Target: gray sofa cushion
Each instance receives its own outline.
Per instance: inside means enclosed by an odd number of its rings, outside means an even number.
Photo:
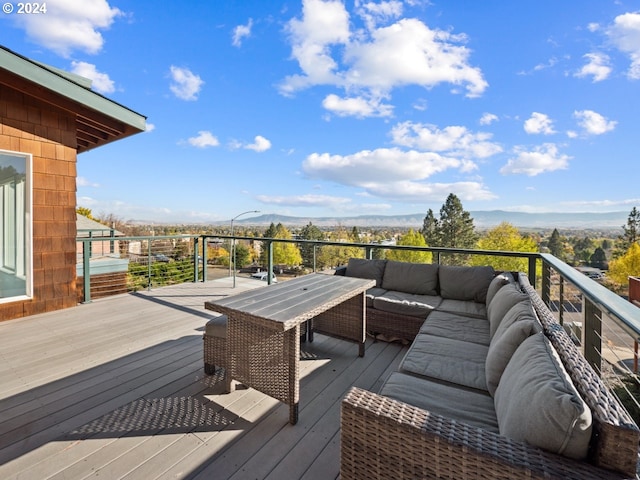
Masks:
[[[488,346],[459,340],[419,333],[414,340],[400,366],[401,371],[471,388],[486,392],[485,362],[488,350]]]
[[[386,260],[373,260],[354,258],[350,258],[346,269],[345,276],[352,277],[370,279],[376,280],[376,287],[380,287],[382,282],[383,275],[385,270]]]
[[[490,323],[490,334],[492,338],[500,323],[510,309],[519,302],[525,302],[529,307],[531,303],[528,295],[520,290],[515,284],[509,284],[502,287],[495,295],[493,299],[487,308],[487,316]]]
[[[508,272],[504,272],[495,276],[491,282],[488,288],[486,298],[486,305],[488,306],[491,302],[498,290],[504,286],[510,283],[515,283],[515,279],[514,279],[512,274]]]
[[[486,361],[486,368],[487,388],[490,394],[494,395],[502,375],[507,365],[513,354],[523,341],[531,335],[542,331],[542,327],[535,315],[531,304],[526,302],[519,302],[509,310],[498,327],[490,343]]]
[[[490,342],[489,335],[489,325],[487,320],[468,316],[461,316],[457,314],[437,310],[430,314],[419,330],[420,332],[440,337],[445,337],[488,346]]]
[[[494,404],[491,397],[485,393],[464,389],[454,386],[431,381],[410,375],[394,372],[387,380],[381,390],[380,394],[455,420],[487,430],[495,433],[499,433]]]
[[[450,313],[454,313],[463,316],[468,316],[485,319],[487,318],[487,312],[485,304],[467,300],[443,299],[442,303],[438,306],[438,310]]]
[[[523,441],[551,452],[564,455],[575,459],[582,459],[586,457],[592,429],[592,419],[591,412],[574,387],[557,353],[543,333],[538,333],[527,338],[517,349],[506,368],[495,393],[495,408],[501,434],[519,441]]]
[[[373,298],[373,306],[375,309],[387,312],[413,316],[424,318],[438,306],[442,300],[440,296],[419,295],[394,291],[387,291],[381,295]]]
[[[388,291],[384,289],[379,287],[372,287],[366,291],[365,297],[366,299],[366,306],[371,308],[372,306],[373,308],[373,299],[384,294]]]
[[[440,265],[438,271],[440,294],[444,298],[459,300],[469,300],[481,303],[486,303],[486,296],[488,288],[495,274],[493,267],[487,266],[468,267],[464,266],[452,266]]]
[[[438,264],[423,264],[403,262],[388,260],[385,268],[381,286],[386,289],[409,293],[424,295],[438,295]]]

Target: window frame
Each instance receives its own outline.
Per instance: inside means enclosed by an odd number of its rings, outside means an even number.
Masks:
[[[22,158],[25,164],[24,200],[22,205],[17,204],[13,205],[14,211],[16,215],[22,210],[23,225],[23,232],[16,229],[15,236],[22,234],[23,238],[20,242],[16,239],[15,259],[21,266],[16,265],[16,269],[12,272],[4,267],[4,252],[0,252],[0,271],[9,273],[24,279],[25,283],[24,293],[11,296],[3,297],[0,291],[0,304],[33,299],[33,217],[32,213],[33,209],[33,157],[32,153],[0,149],[0,155]],[[5,225],[4,199],[0,199],[0,206],[3,210],[0,213],[0,234],[4,235]],[[18,271],[24,264],[24,272]],[[16,218],[16,226],[20,220]],[[23,249],[22,253],[18,249]]]

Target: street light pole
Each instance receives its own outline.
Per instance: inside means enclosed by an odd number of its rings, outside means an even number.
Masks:
[[[230,277],[231,275],[231,262],[233,262],[233,288],[237,287],[236,286],[236,266],[235,243],[235,238],[233,238],[233,222],[238,218],[246,214],[253,213],[259,213],[259,210],[253,210],[247,211],[241,213],[237,215],[231,219],[231,230],[230,234],[232,238],[231,240],[230,265]]]

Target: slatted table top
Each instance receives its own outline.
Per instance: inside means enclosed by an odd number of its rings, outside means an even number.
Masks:
[[[255,321],[263,322],[271,328],[287,330],[324,312],[348,299],[364,292],[375,285],[375,280],[364,279],[324,274],[309,274],[282,283],[244,292],[218,300],[205,302],[206,309],[228,314],[240,312],[247,315],[251,315]]]

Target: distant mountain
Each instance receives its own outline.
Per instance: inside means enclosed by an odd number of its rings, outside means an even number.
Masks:
[[[469,211],[477,228],[491,228],[503,222],[507,222],[519,228],[528,228],[541,229],[548,228],[571,229],[618,229],[625,225],[628,217],[628,212],[586,213],[529,213],[496,210],[492,211]],[[304,226],[310,222],[319,227],[333,227],[341,225],[348,228],[353,227],[390,227],[421,228],[426,212],[404,215],[363,215],[347,217],[299,217],[271,214],[267,214],[249,218],[236,220],[237,224],[265,226],[281,223],[286,226]],[[229,222],[214,222],[223,225]]]

